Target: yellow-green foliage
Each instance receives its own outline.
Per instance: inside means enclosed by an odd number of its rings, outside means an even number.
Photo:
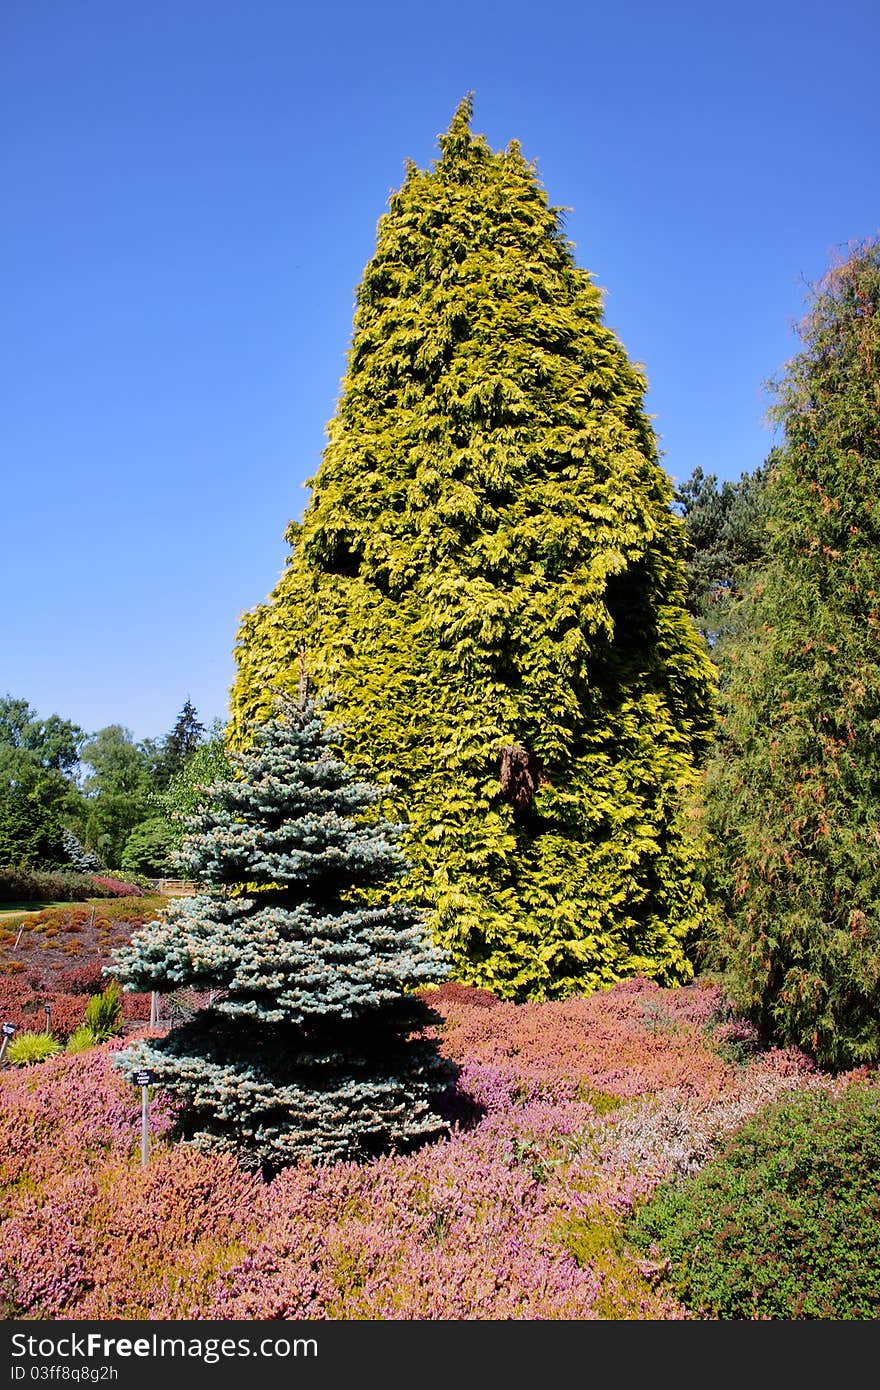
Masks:
[[[295,690],[301,640],[318,695],[332,695],[341,753],[394,785],[384,810],[407,825],[403,848],[415,868],[401,894],[430,907],[436,939],[452,954],[458,979],[515,998],[559,997],[640,972],[669,983],[690,977],[689,947],[706,919],[695,770],[714,726],[712,668],[684,606],[683,533],[642,404],[646,382],[602,320],[600,292],[574,261],[558,217],[516,143],[498,154],[470,130],[470,101],[464,101],[440,143],[441,157],[428,172],[412,166],[379,225],[377,248],[360,285],[347,377],[304,519],[287,528],[293,554],[269,602],[244,617],[239,634],[231,735],[240,746],[267,711],[272,685]],[[501,775],[504,749],[519,749],[526,775],[518,785]]]
[[[85,1024],[93,1035],[96,1041],[104,1041],[120,1031],[122,1024],[122,995],[118,983],[111,979],[101,993],[90,996],[85,1013]]]
[[[89,1025],[84,1023],[75,1029],[68,1038],[65,1049],[67,1053],[79,1053],[87,1050],[97,1044],[99,1040],[95,1035]]]
[[[28,1066],[44,1061],[53,1056],[61,1049],[61,1044],[50,1034],[26,1031],[18,1034],[8,1045],[6,1052],[6,1059],[11,1066]]]

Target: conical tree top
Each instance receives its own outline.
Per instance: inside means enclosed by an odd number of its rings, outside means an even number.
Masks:
[[[438,136],[438,143],[441,153],[441,159],[438,164],[444,161],[451,163],[455,157],[467,152],[476,141],[470,129],[473,116],[473,93],[469,93],[460,101],[447,131]],[[485,146],[485,142],[482,137],[477,137],[477,142]]]

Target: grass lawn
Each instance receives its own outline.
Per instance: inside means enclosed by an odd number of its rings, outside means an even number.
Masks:
[[[0,920],[13,916],[20,916],[41,911],[47,908],[63,907],[71,907],[79,904],[63,900],[39,900],[37,901],[0,903]]]

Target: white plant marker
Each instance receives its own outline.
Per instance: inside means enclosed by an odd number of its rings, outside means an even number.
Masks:
[[[13,1024],[6,1022],[2,1026],[2,1043],[0,1043],[0,1062],[2,1062],[9,1039],[15,1034],[17,1028]]]

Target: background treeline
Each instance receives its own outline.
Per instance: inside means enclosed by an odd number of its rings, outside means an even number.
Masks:
[[[10,871],[15,868],[20,887],[26,883],[27,872],[89,874],[103,870],[150,877],[168,876],[174,872],[174,854],[184,836],[180,816],[195,804],[198,784],[209,781],[225,767],[222,729],[218,721],[208,730],[187,698],[172,729],[162,738],[137,741],[123,724],[109,725],[91,734],[55,713],[43,719],[25,699],[6,695],[0,699],[0,867],[12,884]]]

